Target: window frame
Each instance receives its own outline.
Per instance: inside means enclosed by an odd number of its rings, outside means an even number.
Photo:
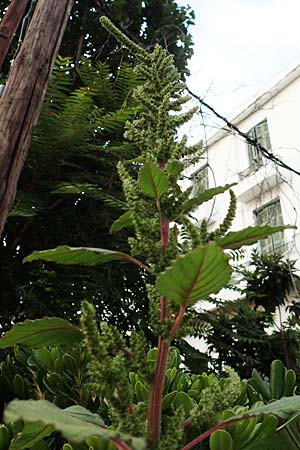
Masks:
[[[198,169],[196,171],[192,173],[191,177],[192,183],[192,187],[191,196],[194,197],[209,188],[209,175],[208,171],[209,165],[210,164],[206,163],[203,165]],[[198,187],[198,183],[196,184],[197,177],[202,171],[206,171],[204,179],[205,180],[205,184],[202,187],[204,188],[200,190],[200,186]],[[197,187],[199,188],[197,190],[196,186]]]
[[[265,118],[249,130],[247,134],[250,138],[255,139],[265,148],[270,151],[272,147],[271,144],[268,122],[267,118]],[[256,146],[248,143],[247,146],[248,150],[249,166],[252,167],[257,168],[263,165],[264,159],[262,153],[258,150]],[[261,127],[262,131],[258,133]]]
[[[284,224],[280,199],[278,196],[277,198],[266,203],[254,211],[255,219],[257,225],[262,225],[279,226]],[[259,241],[260,253],[266,255],[282,251],[283,248],[285,244],[284,233],[283,230],[269,236],[265,239]],[[259,219],[259,214],[261,214],[264,210],[268,211],[268,208],[274,207],[275,205],[279,207],[278,211],[274,210],[276,213],[275,220],[269,220],[273,217],[267,212],[269,216],[267,220]]]

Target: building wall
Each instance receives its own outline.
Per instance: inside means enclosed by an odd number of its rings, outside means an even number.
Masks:
[[[284,235],[286,255],[293,259],[298,259],[297,266],[300,270],[300,176],[296,175],[285,169],[279,168],[269,161],[265,159],[262,166],[254,171],[247,173],[249,167],[248,146],[243,138],[228,133],[219,139],[220,132],[208,141],[208,149],[204,159],[189,170],[189,175],[205,164],[209,163],[209,187],[219,186],[229,183],[237,182],[239,184],[233,188],[238,198],[237,214],[231,230],[237,230],[256,223],[255,211],[271,201],[279,198],[281,206],[284,223],[297,226],[298,230],[285,230]],[[242,131],[247,132],[253,127],[267,118],[272,150],[272,152],[290,166],[300,171],[300,70],[298,77],[279,92],[272,90],[264,95],[269,99],[262,107],[259,101],[251,105],[251,112],[249,116],[234,122]],[[222,220],[226,214],[229,202],[229,194],[225,193],[216,197],[213,201],[208,202],[195,212],[196,219],[209,218],[210,229],[214,229]],[[247,255],[252,251],[248,247]]]

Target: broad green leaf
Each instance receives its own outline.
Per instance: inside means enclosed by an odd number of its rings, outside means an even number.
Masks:
[[[96,414],[90,412],[90,411],[83,407],[79,405],[74,405],[64,409],[69,414],[74,417],[81,420],[101,426],[105,426],[105,425],[102,419]]]
[[[223,430],[218,430],[210,435],[210,450],[232,450],[232,439],[230,435],[227,431]]]
[[[248,227],[242,230],[235,232],[230,232],[222,238],[218,239],[216,242],[219,246],[225,249],[238,249],[243,246],[247,245],[251,245],[255,243],[259,240],[267,238],[268,236],[280,231],[282,231],[287,228],[291,228],[288,226],[280,226],[272,227],[268,225],[263,226]]]
[[[132,215],[131,211],[127,211],[118,218],[112,225],[110,229],[110,231],[111,233],[119,231],[124,228],[125,228],[129,227],[133,225]]]
[[[169,408],[176,398],[178,393],[178,391],[176,390],[165,395],[162,400],[162,411],[163,411]]]
[[[63,344],[73,344],[82,340],[82,335],[79,329],[63,319],[57,318],[51,318],[45,317],[45,318],[34,320],[27,320],[22,323],[15,324],[0,340],[0,349],[8,348],[17,344],[27,345],[35,348],[45,346],[55,346]]]
[[[185,392],[181,391],[182,392],[178,392],[178,393],[175,400],[174,399],[174,404],[176,408],[183,407],[186,417],[187,417],[190,415],[191,411],[195,406],[196,404]]]
[[[139,184],[143,193],[147,195],[156,199],[159,199],[163,194],[167,192],[168,186],[168,181],[166,176],[163,172],[155,163],[149,162],[150,163],[145,163],[143,167],[139,173]]]
[[[219,194],[221,194],[228,190],[232,187],[238,183],[231,183],[233,184],[228,184],[224,186],[217,187],[208,189],[204,191],[198,195],[193,198],[190,199],[184,203],[182,209],[182,213],[186,213],[191,211],[202,204],[202,203],[206,202],[210,200],[215,196]]]
[[[10,445],[9,450],[19,450],[31,448],[39,441],[45,437],[49,436],[53,431],[53,427],[51,426],[38,423],[26,423],[22,431],[16,435],[16,436],[12,441]]]
[[[11,431],[3,424],[1,424],[0,427],[0,449],[6,449],[8,448],[11,441],[12,435]]]
[[[147,402],[149,394],[149,391],[144,384],[140,383],[142,382],[138,380],[135,385],[135,391],[138,402],[143,402],[141,401]]]
[[[174,300],[181,305],[186,302],[193,304],[200,300],[204,299],[211,294],[216,293],[227,284],[230,279],[231,271],[228,261],[228,257],[217,245],[206,245],[195,250],[183,256],[179,256],[168,269],[159,276],[157,282],[157,289],[160,294]]]
[[[234,417],[231,419],[239,419],[244,420],[248,418],[257,416],[273,414],[279,418],[287,420],[300,411],[300,396],[295,396],[291,397],[282,397],[281,399],[256,408],[251,409],[247,411],[240,415]]]
[[[23,262],[31,262],[36,260],[40,260],[68,265],[86,265],[91,266],[101,264],[115,260],[126,260],[132,262],[142,268],[146,268],[142,263],[131,257],[131,256],[121,252],[104,249],[83,247],[76,247],[60,246],[56,248],[42,251],[35,251],[24,259]]]
[[[145,448],[144,440],[140,438],[135,438],[115,430],[105,428],[90,422],[84,421],[57,407],[53,404],[45,400],[15,400],[9,403],[5,411],[5,418],[6,422],[13,422],[21,419],[27,422],[37,422],[46,426],[51,426],[56,431],[60,432],[68,440],[75,443],[79,443],[83,442],[88,438],[98,436],[106,439],[117,438],[125,442],[131,447],[136,450],[141,450]],[[90,413],[86,409],[86,414]]]

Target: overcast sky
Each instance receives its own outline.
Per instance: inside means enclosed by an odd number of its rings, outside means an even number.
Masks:
[[[189,65],[191,76],[186,84],[199,95],[205,95],[208,102],[223,114],[231,113],[266,86],[268,82],[289,65],[300,61],[300,0],[177,0],[177,3],[185,6],[190,5],[195,12],[196,16],[195,26],[189,28],[195,42],[194,55]]]

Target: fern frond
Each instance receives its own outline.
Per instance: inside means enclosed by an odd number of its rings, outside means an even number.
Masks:
[[[88,183],[65,182],[57,184],[51,191],[51,194],[76,195],[85,196],[96,199],[100,200],[112,207],[117,209],[126,210],[128,209],[127,204],[123,201],[112,195],[108,194],[96,185]]]

